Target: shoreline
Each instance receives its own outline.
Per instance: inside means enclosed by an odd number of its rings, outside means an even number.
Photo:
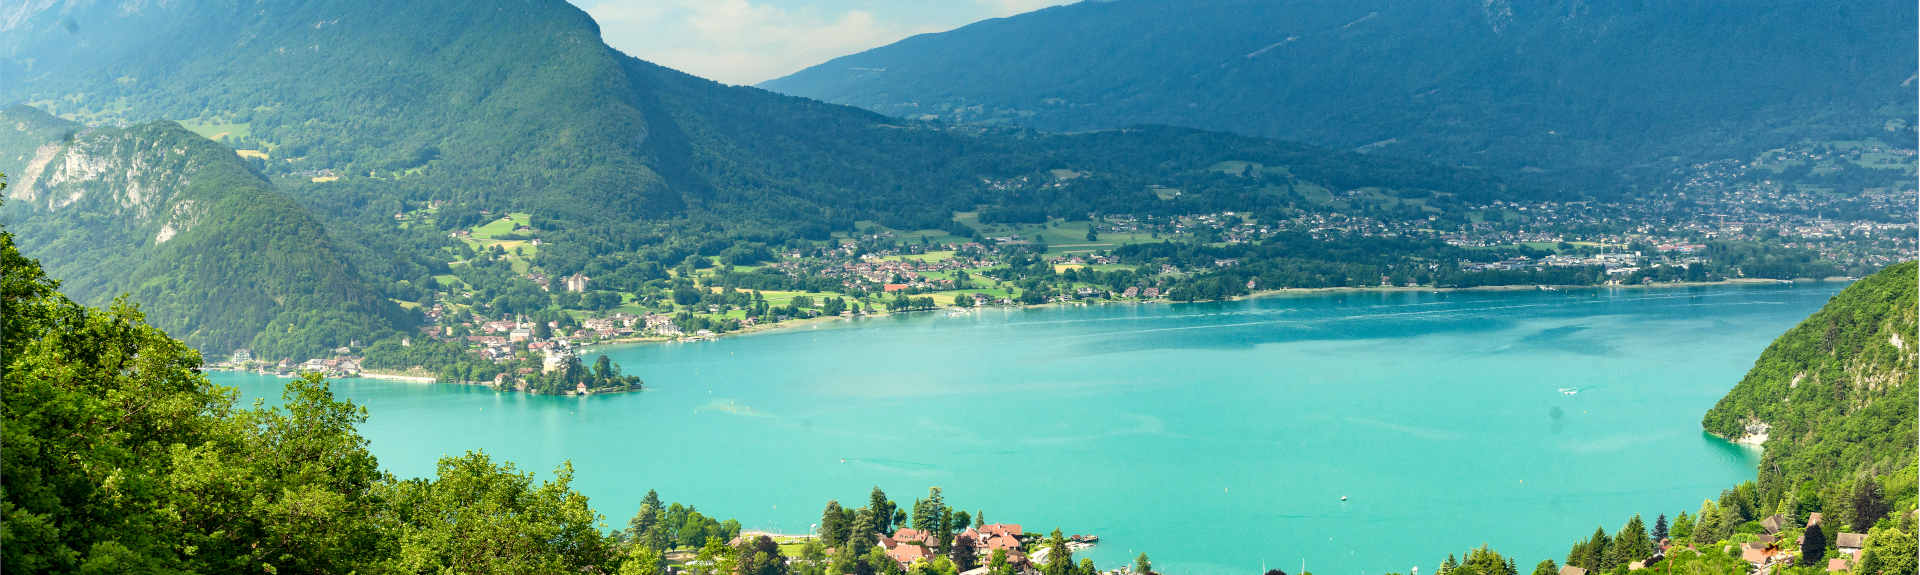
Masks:
[[[438,383],[437,377],[428,376],[418,376],[395,372],[383,372],[362,370],[354,377],[379,380],[398,381],[420,384],[429,384]]]
[[[1849,281],[1854,278],[1808,278],[1801,280],[1787,280],[1760,278],[1733,278],[1723,280],[1696,282],[1672,282],[1625,285],[1551,285],[1533,284],[1460,287],[1404,286],[1343,286],[1308,288],[1280,288],[1257,290],[1251,293],[1218,300],[1177,301],[1165,298],[1144,299],[1048,302],[1039,304],[958,308],[970,311],[978,309],[1038,309],[1064,306],[1173,304],[1242,301],[1265,298],[1364,293],[1424,292],[1431,293],[1510,292],[1537,291],[1547,288],[1552,291],[1631,289],[1643,290],[1727,286],[1787,285]],[[956,308],[952,306],[905,312],[882,311],[850,316],[824,316],[753,325],[737,331],[715,334],[704,341],[716,341],[720,339],[794,331],[802,328],[885,317],[897,314],[945,312]],[[676,339],[656,336],[609,339],[589,345],[596,354],[608,348],[675,343],[701,343],[701,339]],[[432,377],[381,374],[376,375],[363,371],[361,377],[417,383],[443,383],[455,385],[487,385],[483,383],[441,382]]]

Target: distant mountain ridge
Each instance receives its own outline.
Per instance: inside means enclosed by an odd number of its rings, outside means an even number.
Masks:
[[[84,129],[25,107],[0,110],[0,149],[32,151],[0,155],[0,171],[9,174],[5,224],[27,250],[64,276],[63,290],[80,300],[100,306],[125,293],[144,310],[150,321],[206,352],[221,353],[245,346],[260,349],[264,356],[318,355],[357,336],[384,332],[407,325],[406,315],[376,292],[337,250],[321,223],[254,173],[231,150],[169,122],[114,128]]]
[[[771,90],[903,116],[1077,130],[1160,123],[1360,149],[1521,174],[1545,173],[1565,187],[1630,182],[1705,154],[1748,153],[1803,138],[1879,131],[1889,119],[1913,124],[1914,4],[1890,1],[1839,3],[1781,0],[1731,4],[1705,1],[1596,3],[1577,0],[1288,0],[1117,0],[1071,4],[924,35],[830,61],[760,85]]]

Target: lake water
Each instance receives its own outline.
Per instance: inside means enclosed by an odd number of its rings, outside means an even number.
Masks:
[[[829,498],[858,507],[877,484],[903,507],[940,485],[950,505],[1038,531],[1099,534],[1105,542],[1090,552],[1102,568],[1116,567],[1144,549],[1162,572],[1214,575],[1257,573],[1262,565],[1327,573],[1432,572],[1441,558],[1485,543],[1517,557],[1523,571],[1604,525],[1614,530],[1632,513],[1679,512],[1754,474],[1757,454],[1701,434],[1699,417],[1739,379],[1770,340],[1814,311],[1841,285],[1485,293],[1354,293],[1275,297],[1228,303],[993,309],[953,318],[943,312],[862,320],[702,343],[623,346],[604,351],[651,386],[646,393],[593,397],[533,397],[476,387],[345,380],[335,390],[371,410],[363,431],[384,466],[400,476],[431,475],[436,457],[478,448],[543,474],[570,458],[582,490],[612,526],[623,526],[647,489],[754,528],[805,533]],[[253,397],[276,398],[283,379],[218,372],[212,377]]]

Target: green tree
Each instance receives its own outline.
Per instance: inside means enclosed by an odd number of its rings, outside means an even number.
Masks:
[[[856,513],[855,518],[849,529],[848,538],[845,545],[846,551],[855,557],[864,556],[869,549],[875,545],[874,513],[869,509],[862,508]]]
[[[885,548],[873,547],[864,555],[872,575],[904,575],[904,570],[900,564],[887,554]]]
[[[1615,534],[1607,548],[1608,558],[1604,563],[1607,569],[1620,565],[1625,565],[1651,556],[1653,552],[1653,544],[1640,517],[1637,513]]]
[[[823,511],[819,526],[819,537],[836,547],[846,544],[848,532],[848,526],[845,522],[843,510],[837,500],[830,500]]]
[[[1151,568],[1151,563],[1146,553],[1142,552],[1135,560],[1132,571],[1133,575],[1151,575],[1153,572]]]
[[[1907,531],[1892,526],[1869,530],[1867,546],[1863,551],[1860,566],[1855,572],[1865,574],[1894,575],[1916,575],[1916,550],[1916,538]]]
[[[1655,544],[1669,537],[1669,524],[1666,517],[1663,513],[1658,515],[1650,536]]]
[[[533,474],[520,472],[511,464],[496,464],[484,453],[470,452],[463,456],[442,458],[434,480],[417,479],[400,482],[389,496],[401,524],[398,535],[402,545],[396,567],[407,572],[442,572],[487,573],[613,571],[616,557],[598,517],[587,504],[587,498],[571,489],[573,471],[569,463],[555,470],[553,480],[535,486]]]
[[[990,575],[1013,575],[1016,571],[1013,565],[1009,562],[1008,555],[1005,549],[993,549],[989,557],[988,567]]]
[[[1807,566],[1824,565],[1824,560],[1827,544],[1825,535],[1820,525],[1811,525],[1804,530],[1801,546],[1801,553],[1800,564]]]
[[[1719,512],[1712,502],[1708,501],[1704,503],[1692,528],[1691,539],[1697,547],[1704,547],[1720,540],[1720,521]]]
[[[1888,512],[1889,507],[1883,495],[1878,481],[1870,476],[1863,475],[1854,481],[1849,500],[1847,524],[1857,531],[1867,531],[1876,522]]]
[[[645,545],[664,552],[666,546],[664,530],[658,529],[662,519],[663,510],[661,501],[656,491],[650,489],[644,497],[634,517],[629,520],[628,537],[644,546]]]
[[[1043,543],[1047,552],[1046,563],[1042,569],[1043,575],[1074,575],[1074,565],[1071,552],[1060,530],[1055,528]]]
[[[761,535],[741,541],[734,549],[736,566],[732,573],[736,575],[788,575],[788,563],[781,553],[778,545],[769,536]]]
[[[619,568],[618,575],[666,575],[666,562],[664,554],[658,549],[645,545],[634,545],[629,547],[627,555],[622,560]]]
[[[1693,517],[1683,510],[1676,518],[1673,523],[1671,530],[1671,538],[1677,545],[1681,544],[1690,539],[1695,523]]]
[[[883,491],[876,485],[871,492],[867,509],[871,511],[873,519],[869,533],[893,533],[892,519],[894,515],[894,506]]]
[[[1538,563],[1532,573],[1532,575],[1558,575],[1559,569],[1558,565],[1551,559],[1545,559]]]

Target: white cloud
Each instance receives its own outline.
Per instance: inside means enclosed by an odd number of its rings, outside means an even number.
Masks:
[[[1052,6],[1067,4],[1069,0],[976,0],[976,2],[990,11],[989,17],[1003,17],[1032,11]]]
[[[643,59],[729,84],[750,84],[773,78],[837,57],[888,44],[914,34],[951,29],[984,18],[1005,16],[1066,2],[1062,0],[975,0],[971,2],[896,0],[575,0],[600,23],[603,37],[611,46]]]
[[[767,3],[744,0],[695,0],[647,1],[612,0],[586,7],[600,24],[607,43],[640,58],[726,83],[749,84],[777,77],[832,58],[889,43],[927,29],[915,29],[879,18],[871,12],[854,8],[827,14],[815,9],[787,9]]]

